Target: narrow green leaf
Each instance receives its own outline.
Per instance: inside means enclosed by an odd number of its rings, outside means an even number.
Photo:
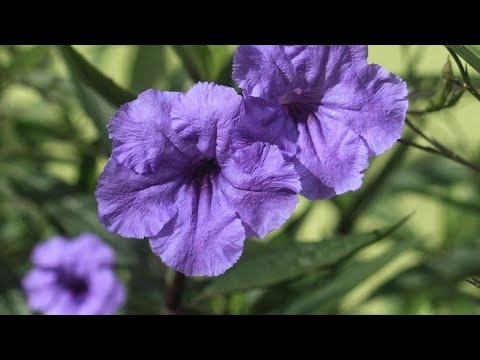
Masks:
[[[115,111],[111,104],[102,97],[89,86],[74,78],[73,81],[78,93],[80,101],[85,112],[93,121],[98,132],[101,145],[102,153],[109,158],[111,151],[111,145],[106,126],[109,120]]]
[[[347,258],[360,249],[384,238],[401,226],[408,218],[408,216],[393,226],[372,233],[333,237],[317,243],[290,243],[278,248],[271,249],[267,246],[263,246],[264,251],[257,251],[253,254],[246,252],[240,261],[229,271],[224,275],[214,280],[206,289],[203,295],[207,296],[215,294],[264,287],[295,278],[301,275],[317,269],[330,267]]]
[[[161,77],[166,77],[167,62],[166,45],[139,45],[133,67],[131,82],[131,88],[136,91],[140,92],[153,87],[156,81]]]
[[[73,77],[77,79],[84,84],[88,86],[95,91],[116,108],[127,102],[132,101],[136,97],[128,91],[121,88],[110,79],[104,75],[86,60],[70,45],[60,45],[58,47]]]
[[[210,50],[207,45],[171,45],[187,70],[193,82],[214,80],[210,78],[209,74],[210,56]]]
[[[404,243],[391,249],[373,260],[365,261],[357,261],[353,262],[347,266],[336,276],[330,281],[319,288],[308,292],[298,298],[285,309],[284,314],[302,314],[315,312],[318,308],[328,305],[331,301],[336,301],[351,290],[360,283],[374,274],[400,254],[405,248]]]
[[[9,71],[16,74],[25,73],[32,70],[33,68],[40,67],[39,65],[45,64],[47,62],[49,54],[49,46],[43,45],[38,45],[24,50],[20,47],[18,47],[18,50],[8,70]]]
[[[450,49],[456,53],[461,57],[475,70],[480,73],[480,51],[477,47],[470,45],[444,45],[449,49]]]

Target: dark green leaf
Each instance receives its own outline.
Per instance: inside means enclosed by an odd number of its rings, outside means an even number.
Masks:
[[[210,67],[211,55],[210,50],[207,45],[172,45],[172,47],[175,51],[190,75],[193,82],[215,80],[210,78],[210,73],[209,69]]]
[[[456,53],[461,57],[475,70],[480,73],[480,51],[477,46],[467,45],[444,45]]]
[[[330,281],[317,289],[309,291],[302,296],[298,298],[285,309],[285,314],[298,314],[311,313],[344,295],[361,282],[377,272],[401,253],[405,249],[405,245],[401,244],[393,248],[375,259],[367,261],[356,261],[349,264],[336,276]]]
[[[134,63],[131,81],[131,88],[137,92],[140,92],[153,87],[156,81],[160,78],[166,76],[167,62],[166,45],[139,45],[137,51],[136,58]]]
[[[98,132],[101,145],[102,152],[106,157],[110,156],[111,150],[111,145],[106,126],[109,120],[114,113],[114,109],[109,102],[108,102],[103,98],[89,86],[74,78],[74,83],[76,87],[82,107],[87,114],[93,121]]]
[[[224,275],[213,281],[206,289],[204,295],[206,296],[219,293],[223,293],[267,286],[295,278],[301,275],[317,269],[330,267],[347,258],[360,249],[384,238],[394,231],[408,219],[404,218],[394,226],[367,234],[362,234],[333,237],[320,242],[312,243],[292,243],[270,250],[267,244],[262,251],[256,251],[254,255],[246,252],[240,261]]]
[[[73,77],[89,87],[100,95],[114,107],[118,107],[127,102],[134,100],[135,96],[131,93],[121,88],[110,79],[104,75],[82,57],[72,46],[66,45],[60,45],[58,47]]]

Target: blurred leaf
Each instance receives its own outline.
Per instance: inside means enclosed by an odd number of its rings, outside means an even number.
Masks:
[[[262,291],[262,294],[258,297],[249,310],[249,313],[258,314],[278,314],[283,313],[286,307],[308,292],[309,294],[312,289],[317,287],[319,283],[327,281],[333,276],[335,271],[331,269],[325,269],[323,270],[313,271],[297,279],[280,283]]]
[[[103,155],[110,156],[111,150],[111,146],[106,127],[107,122],[113,114],[115,108],[135,98],[132,94],[120,88],[91,65],[77,52],[71,46],[61,45],[59,48],[70,71],[82,105],[85,111],[94,122],[98,132],[102,146]]]
[[[282,231],[276,235],[270,240],[270,244],[275,245],[279,243],[291,243],[295,241],[297,232],[305,221],[305,220],[310,213],[316,203],[313,201],[309,201],[306,207],[299,215],[294,218],[290,219],[284,227],[283,225]]]
[[[231,78],[232,69],[233,53],[234,47],[223,45],[173,45],[172,47],[188,72],[193,82],[204,81],[216,82],[222,85],[230,86],[234,85]]]
[[[377,295],[384,294],[412,292],[424,291],[426,289],[433,289],[434,287],[451,288],[457,283],[466,279],[480,274],[480,263],[478,260],[480,257],[480,247],[476,246],[461,246],[449,249],[449,251],[439,255],[430,255],[420,264],[401,273],[395,278],[377,290]]]
[[[166,53],[166,45],[139,45],[133,67],[131,82],[131,88],[136,92],[141,92],[147,89],[152,88],[157,80],[162,77],[166,77],[167,60]]]
[[[104,75],[88,62],[70,45],[59,45],[58,47],[74,79],[76,79],[89,87],[100,95],[114,107],[118,107],[127,102],[134,100],[135,96],[131,93],[121,88],[110,79]]]
[[[21,49],[23,47],[16,47],[17,51],[15,52],[15,56],[8,70],[15,74],[24,73],[30,71],[37,66],[45,64],[48,58],[50,49],[49,50],[49,46],[43,45],[39,45],[31,47],[25,50]]]
[[[269,250],[268,245],[263,245],[264,250],[251,254],[245,253],[237,264],[224,275],[215,279],[206,289],[203,295],[208,296],[215,294],[262,287],[271,285],[294,278],[317,269],[332,266],[350,256],[360,249],[384,238],[401,226],[409,218],[407,217],[391,227],[370,233],[344,236],[336,236],[317,243],[293,243]]]
[[[201,81],[208,81],[214,79],[210,79],[210,72],[209,70],[211,58],[210,50],[207,45],[172,45],[172,47],[175,51],[190,75],[194,83]]]
[[[477,202],[465,200],[461,200],[457,199],[450,195],[442,193],[438,191],[424,187],[399,187],[397,191],[399,190],[407,192],[410,192],[428,197],[442,202],[446,204],[451,205],[459,209],[471,212],[478,213],[480,212],[480,205],[478,201]]]
[[[478,46],[468,45],[444,45],[456,53],[461,57],[475,70],[480,73],[480,50]]]
[[[394,151],[380,173],[373,179],[363,185],[363,189],[359,192],[350,194],[353,198],[348,207],[342,212],[342,216],[338,226],[338,232],[342,234],[347,234],[351,232],[354,227],[357,220],[360,216],[382,193],[382,187],[384,187],[392,177],[403,162],[410,147],[397,145]]]
[[[327,305],[333,301],[338,301],[339,298],[347,293],[360,283],[377,272],[401,253],[406,248],[405,244],[401,244],[394,247],[383,254],[372,260],[364,261],[355,261],[349,264],[326,284],[315,290],[312,289],[301,296],[288,306],[284,312],[286,314],[301,314],[313,312],[323,306]]]
[[[115,109],[103,98],[98,95],[93,89],[74,78],[73,81],[76,86],[80,101],[84,110],[93,121],[98,132],[101,144],[102,153],[109,158],[111,151],[111,142],[108,135],[107,126],[106,128],[108,122],[114,113]]]

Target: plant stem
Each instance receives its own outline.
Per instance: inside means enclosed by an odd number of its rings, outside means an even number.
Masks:
[[[185,275],[179,272],[175,272],[174,280],[167,290],[165,298],[165,315],[174,315],[178,314],[178,309],[180,305],[185,282]]]
[[[440,143],[432,137],[426,135],[419,129],[407,118],[406,123],[413,131],[432,145],[434,146],[434,148],[420,145],[411,141],[407,139],[400,139],[399,141],[404,144],[417,148],[430,153],[442,156],[460,164],[466,166],[475,171],[480,172],[480,165],[471,162],[467,160],[461,156]]]

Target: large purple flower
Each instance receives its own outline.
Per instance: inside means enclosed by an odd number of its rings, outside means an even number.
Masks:
[[[369,157],[383,153],[400,137],[408,105],[406,83],[380,66],[367,64],[367,46],[251,46],[239,46],[234,58],[233,78],[243,90],[245,98],[245,110],[240,127],[246,143],[260,139],[278,145],[284,153],[292,155],[302,183],[302,194],[311,199],[325,198],[357,189],[361,186],[363,172],[368,166]]]
[[[96,193],[100,220],[109,230],[126,237],[141,238],[148,237],[153,251],[169,266],[187,275],[217,276],[230,268],[240,257],[246,235],[262,237],[282,224],[292,212],[297,202],[296,194],[300,191],[300,181],[292,163],[287,163],[277,146],[263,142],[256,142],[233,149],[231,133],[239,119],[244,100],[232,88],[206,83],[198,83],[185,94],[147,90],[135,100],[122,106],[109,123],[109,132],[113,142],[112,156],[99,179]]]
[[[72,240],[68,240],[57,235],[46,242],[37,245],[32,254],[32,260],[35,267],[25,276],[22,283],[31,309],[49,315],[107,315],[115,313],[123,303],[126,295],[124,287],[117,277],[112,269],[115,257],[111,248],[100,240],[96,235],[85,233]]]

